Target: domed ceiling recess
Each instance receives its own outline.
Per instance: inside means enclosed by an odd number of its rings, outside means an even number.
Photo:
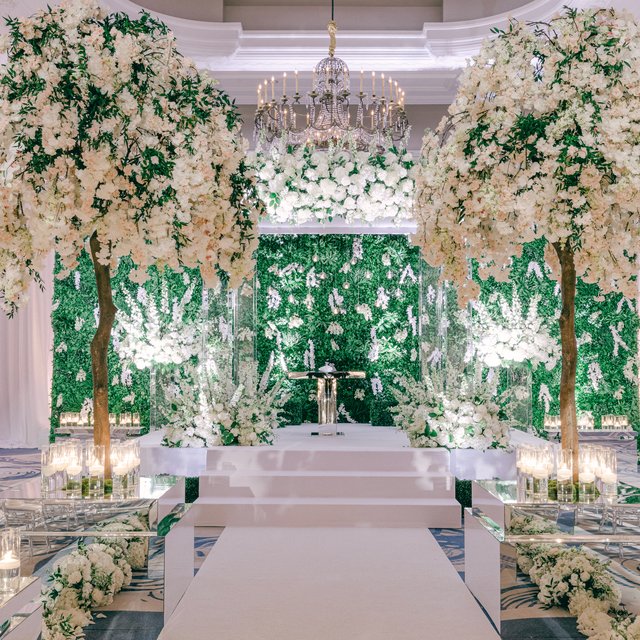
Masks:
[[[457,77],[467,58],[477,52],[481,40],[489,34],[492,27],[506,25],[509,16],[529,20],[546,19],[567,5],[578,7],[592,6],[595,0],[406,0],[335,0],[335,13],[339,28],[339,55],[349,60],[351,70],[377,70],[391,75],[405,89],[410,120],[413,105],[447,105],[455,94]],[[311,70],[317,61],[326,54],[326,27],[331,0],[161,0],[100,0],[107,8],[135,15],[143,8],[160,16],[176,34],[180,50],[218,78],[222,87],[241,105],[256,106],[256,86],[267,76],[281,76],[284,71],[299,68],[301,89],[311,86]],[[0,0],[3,15],[27,15],[51,4],[51,0]],[[629,8],[639,0],[615,0],[597,3]]]

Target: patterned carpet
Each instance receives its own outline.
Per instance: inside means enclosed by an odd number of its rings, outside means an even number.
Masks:
[[[162,577],[163,555],[161,546],[151,546],[149,566],[144,570],[135,572],[132,584],[116,596],[112,605],[107,609],[100,611],[93,624],[86,631],[86,640],[156,640],[163,624],[162,601]],[[503,597],[502,607],[506,620],[503,624],[502,635],[503,640],[583,640],[584,636],[577,632],[574,619],[561,609],[544,610],[537,602],[537,588],[522,577]],[[40,463],[39,451],[34,449],[0,449],[0,491],[21,481],[38,475]],[[462,529],[435,529],[431,531],[442,549],[458,572],[464,579],[464,535]],[[616,550],[601,549],[601,553],[609,556],[616,564],[621,586],[630,592],[640,593],[640,567],[637,555],[618,559]],[[33,572],[45,578],[54,559],[68,550],[62,539],[49,552],[43,545],[37,549],[33,561]],[[215,538],[197,538],[194,552],[196,571],[215,543]]]
[[[39,475],[40,471],[40,453],[38,449],[27,449],[18,448],[14,449],[0,449],[0,491],[9,488],[19,482]]]

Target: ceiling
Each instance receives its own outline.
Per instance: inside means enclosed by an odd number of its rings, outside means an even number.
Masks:
[[[335,0],[335,15],[339,28],[336,53],[349,65],[355,82],[361,68],[369,75],[370,71],[392,75],[406,91],[407,104],[424,108],[426,114],[423,119],[433,120],[433,111],[426,106],[439,106],[438,114],[455,96],[458,74],[494,27],[506,25],[510,16],[526,20],[547,19],[568,4],[575,7],[612,5],[633,10],[640,16],[640,0]],[[256,86],[265,78],[299,70],[301,93],[311,85],[311,69],[327,53],[328,41],[326,26],[330,13],[330,0],[145,0],[100,0],[109,9],[137,15],[142,7],[158,15],[175,33],[179,49],[219,80],[222,88],[249,111],[256,102]],[[6,15],[28,15],[57,0],[0,0],[0,11]]]
[[[178,3],[173,0],[134,0],[137,4],[151,10],[181,18],[204,21],[240,22],[246,30],[259,30],[280,29],[301,30],[322,28],[330,16],[331,0],[182,0]],[[352,30],[364,30],[368,29],[383,30],[391,29],[414,30],[424,23],[476,19],[516,9],[530,0],[398,0],[394,2],[387,0],[335,0],[335,16],[342,28]]]

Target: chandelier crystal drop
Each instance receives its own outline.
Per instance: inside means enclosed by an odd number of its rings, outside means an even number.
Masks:
[[[405,109],[405,93],[391,77],[373,72],[365,78],[364,70],[360,71],[358,93],[352,94],[350,86],[350,73],[347,64],[335,55],[337,25],[333,19],[327,24],[330,40],[329,55],[318,63],[313,70],[311,91],[304,95],[300,93],[298,71],[294,72],[293,78],[284,73],[282,77],[281,96],[276,96],[276,78],[266,79],[257,88],[257,108],[255,116],[255,132],[257,149],[263,151],[273,147],[283,148],[309,144],[319,148],[326,148],[332,145],[347,144],[360,149],[399,147],[406,149],[410,128]],[[287,80],[294,91],[293,95],[287,95]]]

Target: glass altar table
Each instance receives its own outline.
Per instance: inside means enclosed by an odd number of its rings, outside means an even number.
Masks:
[[[291,379],[317,379],[317,396],[319,433],[322,435],[337,435],[336,426],[338,421],[337,410],[337,385],[339,379],[364,379],[367,375],[362,371],[351,371],[317,370],[318,371],[298,372],[290,372],[287,376]]]

